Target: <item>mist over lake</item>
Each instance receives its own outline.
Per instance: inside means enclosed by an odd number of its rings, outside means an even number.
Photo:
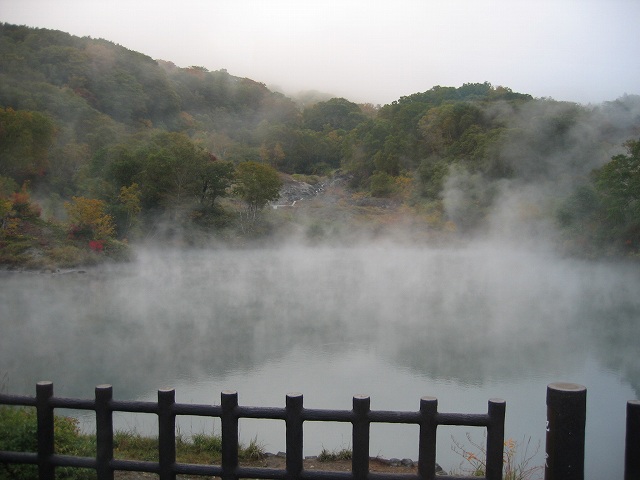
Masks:
[[[640,300],[637,295],[640,274],[634,266],[559,259],[543,253],[489,245],[466,248],[436,249],[379,243],[366,246],[199,250],[157,249],[139,250],[133,264],[92,268],[83,273],[45,274],[2,272],[0,276],[0,372],[5,392],[34,395],[36,381],[53,380],[56,395],[92,398],[96,384],[113,384],[115,398],[155,400],[158,388],[173,387],[179,403],[219,403],[221,390],[238,390],[240,405],[283,406],[286,393],[301,392],[308,408],[350,409],[353,395],[370,394],[372,410],[418,410],[420,396],[437,396],[441,412],[486,413],[488,398],[498,397],[507,400],[506,436],[518,440],[531,437],[533,443],[542,441],[537,463],[543,463],[546,384],[562,380],[587,386],[587,478],[622,477],[625,402],[639,397],[640,379],[638,351]],[[417,427],[372,425],[371,455],[417,458]],[[350,446],[350,426],[305,424],[305,454]],[[241,420],[241,437],[245,442],[257,437],[268,451],[284,450],[284,424]],[[463,441],[471,427],[439,428],[438,462],[446,469],[456,468],[462,459],[450,451],[451,436]],[[144,419],[121,419],[118,428],[146,429]],[[186,435],[209,427],[188,418],[181,428]]]

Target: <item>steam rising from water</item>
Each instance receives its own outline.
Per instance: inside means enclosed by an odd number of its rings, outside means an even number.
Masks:
[[[197,251],[160,250],[139,252],[137,264],[106,270],[93,270],[84,275],[55,276],[3,274],[2,317],[8,335],[3,335],[3,362],[11,378],[13,368],[23,377],[10,379],[11,386],[27,379],[27,388],[56,368],[45,361],[47,356],[63,351],[60,370],[81,373],[89,358],[95,364],[86,373],[88,385],[109,382],[141,386],[137,371],[122,361],[144,365],[150,388],[159,386],[177,374],[192,375],[200,371],[220,376],[234,369],[252,368],[295,347],[313,349],[333,344],[338,351],[347,345],[371,349],[393,362],[418,370],[423,374],[465,382],[481,382],[492,376],[516,375],[525,362],[529,368],[549,368],[546,349],[564,349],[563,341],[586,342],[589,332],[604,325],[614,330],[627,320],[624,312],[640,312],[640,301],[633,290],[639,276],[632,268],[603,266],[553,258],[547,255],[485,245],[471,249],[435,249],[378,245],[354,248],[318,248],[292,247],[276,249]],[[35,348],[29,355],[43,358],[42,365],[30,361],[33,376],[24,375],[21,364],[28,351],[27,345]],[[478,354],[483,360],[460,367],[471,354]],[[629,378],[638,390],[638,378]],[[521,357],[523,349],[534,356]],[[444,350],[436,356],[425,353]],[[505,364],[505,354],[513,355]]]
[[[639,138],[640,96],[626,95],[615,101],[587,107],[571,103],[540,100],[532,101],[516,107],[505,103],[496,103],[485,111],[486,117],[508,126],[489,157],[496,169],[510,171],[509,175],[493,179],[457,166],[451,169],[445,182],[442,198],[447,217],[460,225],[472,225],[486,215],[489,220],[484,233],[502,242],[507,239],[538,248],[541,242],[553,243],[557,234],[552,223],[554,208],[575,190],[576,185],[583,184],[594,169],[601,167],[615,155],[625,152],[623,143]]]
[[[584,382],[597,397],[602,373],[592,377],[587,366],[596,361],[596,371],[612,371],[628,398],[640,392],[640,372],[636,360],[640,301],[636,291],[640,274],[634,267],[556,259],[548,254],[486,244],[468,248],[437,249],[381,243],[348,248],[287,246],[283,248],[231,250],[142,250],[134,264],[90,270],[85,274],[41,275],[3,273],[0,277],[1,363],[7,391],[32,395],[35,381],[53,379],[58,395],[90,397],[95,384],[112,383],[117,399],[153,398],[158,387],[177,387],[179,401],[211,403],[223,389],[238,389],[243,403],[281,405],[287,392],[305,392],[305,403],[320,408],[350,408],[350,397],[359,393],[372,394],[372,408],[416,410],[420,395],[440,396],[444,411],[483,411],[488,398],[499,396],[508,399],[508,427],[534,436],[544,421],[544,385],[555,380]],[[543,417],[524,425],[527,408]],[[523,398],[519,390],[535,389],[538,399]],[[601,394],[612,394],[610,385]]]

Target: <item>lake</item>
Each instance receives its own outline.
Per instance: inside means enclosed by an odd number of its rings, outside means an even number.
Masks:
[[[221,390],[237,390],[241,405],[284,407],[286,393],[301,392],[307,408],[350,409],[353,395],[370,395],[372,409],[417,411],[421,396],[437,396],[441,412],[486,413],[488,398],[500,397],[507,401],[506,436],[519,442],[521,452],[530,438],[529,452],[535,464],[543,464],[546,411],[546,385],[560,380],[587,386],[586,473],[588,479],[623,478],[625,402],[639,398],[640,382],[640,269],[634,264],[599,263],[557,258],[550,254],[488,244],[464,248],[432,248],[381,244],[347,247],[282,246],[278,248],[218,250],[140,249],[132,264],[87,269],[85,273],[47,274],[0,272],[0,382],[7,393],[34,395],[36,381],[53,380],[56,396],[91,398],[96,384],[113,384],[115,399],[156,401],[158,388],[175,387],[177,402],[219,404]],[[372,425],[371,455],[417,459],[418,426]],[[351,447],[350,425],[305,423],[305,454]],[[244,444],[255,438],[269,451],[284,450],[284,422],[241,420],[240,433]],[[482,430],[469,427],[438,428],[438,462],[447,470],[459,468],[463,458],[451,450],[452,438],[468,447],[467,432],[482,442]],[[117,416],[117,428],[153,432],[154,420],[138,414]],[[189,417],[180,419],[181,434],[219,430],[219,424]],[[90,428],[90,418],[80,415],[84,428]]]

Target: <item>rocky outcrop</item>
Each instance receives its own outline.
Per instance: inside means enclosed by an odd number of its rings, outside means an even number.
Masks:
[[[294,207],[296,203],[303,200],[312,198],[323,192],[326,186],[324,182],[313,185],[305,182],[297,181],[292,179],[285,182],[280,192],[280,198],[272,203],[273,208]]]

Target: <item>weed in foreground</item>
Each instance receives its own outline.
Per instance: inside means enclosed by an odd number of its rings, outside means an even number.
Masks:
[[[543,466],[539,465],[532,466],[531,463],[533,459],[539,451],[540,447],[539,441],[533,452],[531,452],[531,437],[524,439],[519,443],[511,438],[504,442],[503,463],[503,480],[541,480],[543,472]],[[468,432],[466,436],[469,443],[471,445],[470,449],[458,441],[452,436],[452,450],[463,458],[460,468],[460,473],[475,476],[485,476],[486,468],[486,449],[485,445],[475,442]]]

